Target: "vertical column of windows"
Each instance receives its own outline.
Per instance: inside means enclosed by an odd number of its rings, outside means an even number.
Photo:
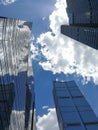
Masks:
[[[82,128],[80,120],[76,110],[73,103],[71,97],[70,99],[70,95],[68,91],[68,88],[64,87],[67,89],[65,89],[63,90],[64,91],[59,93],[60,92],[57,92],[55,93],[58,98],[55,100],[59,100],[58,101],[57,107],[58,105],[57,109],[58,107],[57,112],[57,113],[61,113],[61,119],[60,118],[59,121],[60,123],[60,120],[62,120],[61,122],[63,122],[62,126],[63,124],[63,130],[65,127],[65,129],[69,128],[71,129],[75,128],[77,129],[81,129],[83,130],[83,128]],[[62,84],[65,86],[66,84],[67,83],[62,83],[59,85],[62,86]],[[74,87],[73,85],[72,90],[74,91],[78,90],[76,89],[74,90],[75,85]],[[63,89],[59,89],[59,91],[60,91]],[[72,84],[71,81],[70,84]],[[65,92],[65,95],[64,94],[64,93],[62,93]],[[59,116],[58,119],[60,116],[59,114]]]

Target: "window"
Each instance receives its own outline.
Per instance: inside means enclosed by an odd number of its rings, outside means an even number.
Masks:
[[[67,124],[76,124],[81,122],[80,118],[77,112],[61,112],[63,122]]]
[[[60,88],[61,87],[62,88],[66,88],[66,83],[64,82],[55,81],[54,84],[54,85],[56,88]]]
[[[66,91],[56,91],[56,94],[59,98],[60,96],[63,97],[69,97],[69,95],[68,91],[64,90]]]
[[[70,96],[59,96],[60,99],[63,99],[70,98]]]
[[[82,124],[78,123],[67,123],[67,126],[80,126]]]
[[[69,98],[63,98],[61,99],[62,98],[58,99],[58,104],[61,106],[74,106],[73,101]]]
[[[89,125],[86,125],[86,129],[89,130],[98,130],[98,124],[93,124]]]
[[[80,112],[80,114],[84,123],[86,124],[90,124],[92,122],[93,123],[98,122],[98,119],[93,111],[83,111],[85,112]]]
[[[69,81],[67,84],[69,89],[74,88],[78,88],[75,82],[73,81]]]
[[[73,98],[74,104],[77,106],[86,106],[90,107],[88,103],[84,97],[80,98]]]
[[[60,111],[67,112],[75,112],[76,110],[77,109],[73,106],[61,106],[60,109]]]
[[[77,107],[78,111],[92,111],[91,107],[89,106],[79,106]]]
[[[72,127],[68,127],[63,130],[84,130],[86,129],[82,126],[70,126]],[[92,130],[93,130],[93,129],[92,128]],[[95,130],[95,129],[94,128],[94,130]]]
[[[80,90],[76,89],[78,90],[71,90],[70,92],[72,97],[78,96],[82,96],[83,98],[82,92],[81,94]]]

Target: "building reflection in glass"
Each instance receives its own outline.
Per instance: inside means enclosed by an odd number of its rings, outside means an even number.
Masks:
[[[29,42],[32,24],[32,23],[14,19],[2,17],[0,17],[0,130],[33,130],[32,121],[33,123],[34,107],[34,80],[32,70],[32,66],[30,57]]]

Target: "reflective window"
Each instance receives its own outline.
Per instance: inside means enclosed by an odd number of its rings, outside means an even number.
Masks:
[[[56,91],[57,96],[60,97],[58,96],[63,97],[65,97],[63,96],[68,97],[70,96],[67,90],[63,91]]]
[[[83,96],[81,92],[79,91],[81,90],[76,89],[78,90],[71,90],[70,92],[72,97],[78,96],[76,97],[80,96]]]
[[[98,124],[93,124],[95,125],[91,124],[90,125],[86,125],[86,129],[89,130],[98,130]]]
[[[73,106],[71,107],[67,106],[63,107],[65,106],[61,106],[60,108],[60,112],[61,111],[69,112],[74,111],[72,112],[77,111],[75,107]]]
[[[67,124],[78,124],[79,123],[80,125],[80,118],[77,112],[63,112],[63,110],[61,114],[62,116],[63,122]]]
[[[60,99],[62,98],[58,99],[58,105],[63,106],[73,106],[73,101],[69,98]]]
[[[70,91],[76,89],[74,90],[78,90],[79,89],[75,82],[76,81],[70,81],[67,83],[68,87],[68,88]]]
[[[85,123],[90,123],[93,122],[91,123],[98,122],[98,118],[96,116],[93,111],[83,111],[85,112],[80,112],[80,114],[84,123],[87,124]]]
[[[61,88],[66,88],[66,82],[62,82],[56,81],[58,82],[54,82],[54,86],[56,86],[56,89],[60,88],[63,89]]]
[[[86,129],[81,126],[77,126],[73,127],[66,128],[63,130],[84,130]]]
[[[83,97],[81,98],[73,98],[73,100],[76,106],[89,106],[89,105],[85,98]]]
[[[89,105],[87,106],[79,106],[77,107],[78,111],[92,111],[91,107]]]

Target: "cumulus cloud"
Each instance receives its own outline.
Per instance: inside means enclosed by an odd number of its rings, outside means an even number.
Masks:
[[[59,130],[57,120],[55,109],[56,108],[49,108],[48,111],[48,113],[43,115],[44,116],[38,116],[37,126],[37,130]],[[47,124],[47,122],[48,122],[48,123]]]
[[[50,24],[49,26],[51,31],[45,32],[47,33],[42,33],[37,39],[37,44],[38,42],[41,46],[41,50],[40,50],[46,61],[42,61],[38,63],[43,67],[44,70],[49,70],[53,72],[54,74],[56,73],[60,73],[62,72],[66,74],[70,74],[75,73],[79,75],[82,75],[84,78],[84,80],[86,76],[87,78],[85,79],[89,80],[93,77],[95,83],[98,84],[98,65],[97,60],[98,62],[98,56],[97,58],[98,53],[96,50],[89,47],[69,38],[61,33],[60,30],[61,25],[69,23],[67,15],[66,10],[67,5],[65,0],[57,0],[56,4],[55,5],[56,9],[49,15]]]
[[[16,0],[1,0],[0,3],[0,4],[7,5],[14,3]]]

